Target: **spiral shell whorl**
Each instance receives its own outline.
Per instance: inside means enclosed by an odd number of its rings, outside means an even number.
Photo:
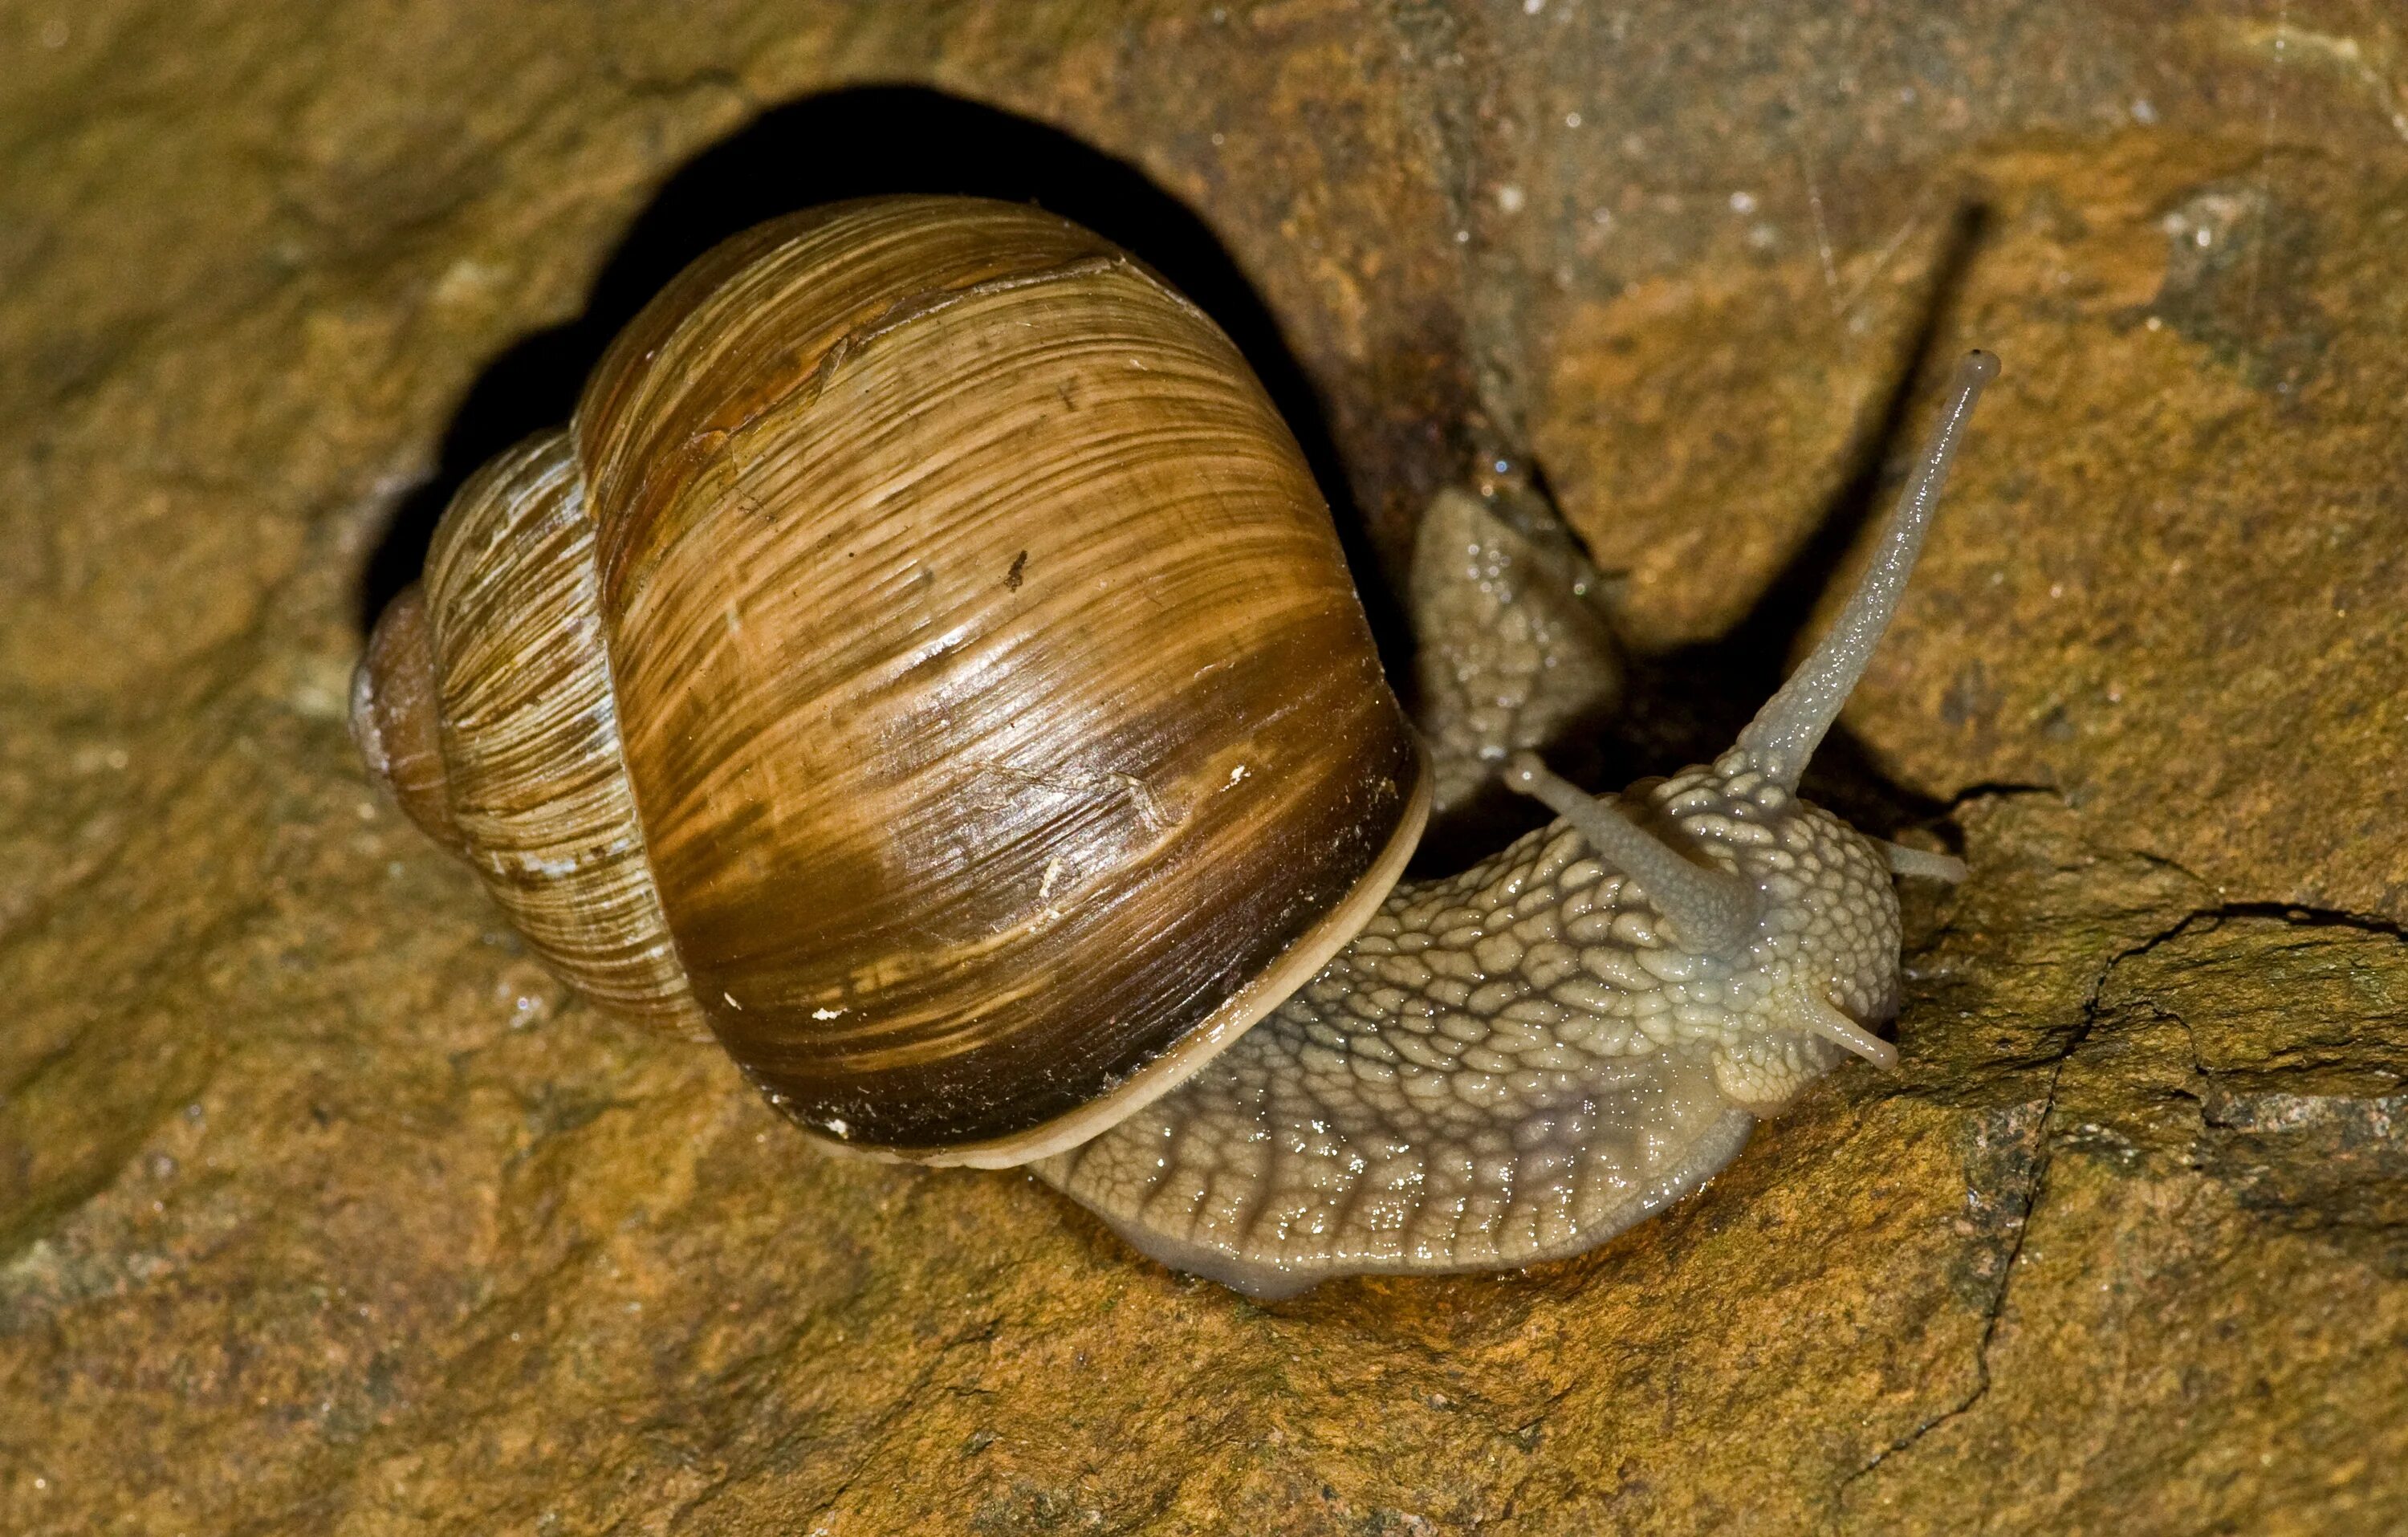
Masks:
[[[686,983],[647,862],[644,839],[623,764],[609,658],[603,645],[593,532],[566,435],[553,432],[523,444],[493,461],[462,488],[431,549],[425,580],[451,802],[471,864],[529,946],[578,991],[605,1008],[684,1039],[709,1039],[709,1027]]]

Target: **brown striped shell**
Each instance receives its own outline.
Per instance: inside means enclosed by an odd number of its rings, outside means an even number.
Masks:
[[[621,336],[588,383],[569,429],[513,450],[464,486],[437,535],[423,587],[381,624],[354,697],[362,749],[417,819],[466,855],[533,949],[596,1004],[680,1031],[714,1034],[775,1103],[807,1127],[851,1145],[935,1162],[1012,1164],[1074,1144],[1173,1087],[1319,970],[1376,912],[1417,839],[1428,794],[1418,747],[1383,676],[1326,511],[1287,428],[1223,333],[1147,268],[1087,231],[1033,208],[964,199],[889,198],[816,208],[742,235],[687,269]]]

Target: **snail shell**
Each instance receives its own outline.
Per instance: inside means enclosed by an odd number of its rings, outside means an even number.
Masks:
[[[1987,359],[1969,363],[1945,425],[1841,624],[1723,759],[1598,802],[1512,751],[1576,708],[1542,654],[1596,625],[1546,588],[1553,563],[1462,497],[1430,524],[1469,564],[1414,584],[1426,611],[1477,615],[1487,634],[1442,675],[1442,781],[1457,796],[1498,775],[1560,818],[1452,881],[1397,884],[1426,812],[1433,775],[1381,671],[1328,518],[1292,438],[1227,338],[1142,265],[1082,229],[1027,207],[896,197],[816,208],[738,237],[686,270],[612,344],[565,431],[523,444],[466,484],[438,531],[423,581],[381,620],[354,687],[353,725],[368,766],[423,827],[466,856],[535,951],[595,1003],[678,1034],[714,1036],[778,1108],[821,1138],[882,1156],[995,1166],[1029,1163],[1151,1255],[1267,1296],[1344,1272],[1492,1268],[1585,1248],[1695,1186],[1735,1155],[1753,1124],[1848,1053],[1896,1060],[1870,1029],[1896,1009],[1899,936],[1892,871],[1954,876],[1954,862],[1877,844],[1795,797],[1796,779],[1887,623]]]
[[[1081,228],[1028,207],[910,197],[818,208],[739,236],[686,271],[618,338],[586,387],[568,432],[523,446],[465,486],[430,552],[422,625],[408,612],[379,654],[423,627],[444,787],[404,800],[461,845],[535,948],[595,1001],[687,1031],[707,1027],[781,1108],[826,1138],[930,1162],[1014,1163],[1079,1140],[1173,1084],[1311,975],[1369,918],[1412,852],[1427,796],[1415,741],[1384,680],[1326,511],[1291,436],[1235,349],[1209,320],[1139,263]],[[424,737],[406,720],[422,694],[380,686],[374,664],[361,684],[369,747]]]

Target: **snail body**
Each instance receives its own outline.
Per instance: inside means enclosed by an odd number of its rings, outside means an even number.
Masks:
[[[1870,1030],[1897,1006],[1896,869],[1949,872],[1861,836],[1795,797],[1796,778],[1887,622],[1981,372],[1974,368],[1842,624],[1717,763],[1598,802],[1523,756],[1467,772],[1451,746],[1439,779],[1498,772],[1560,818],[1457,878],[1401,884],[1434,776],[1383,678],[1326,510],[1286,428],[1221,332],[1141,265],[1079,227],[1030,208],[962,199],[888,198],[812,209],[736,238],[684,272],[611,346],[565,432],[523,444],[466,484],[438,531],[423,584],[380,621],[354,688],[353,725],[370,768],[423,827],[466,857],[537,953],[595,1004],[680,1035],[715,1037],[775,1106],[825,1142],[918,1162],[1032,1166],[1151,1255],[1261,1296],[1293,1292],[1334,1273],[1505,1267],[1588,1246],[1691,1189],[1737,1153],[1750,1126],[1849,1052],[1895,1059]],[[1478,677],[1532,674],[1513,649]]]

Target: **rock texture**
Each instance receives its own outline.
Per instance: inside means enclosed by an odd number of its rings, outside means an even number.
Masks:
[[[2376,5],[1959,4],[1893,12],[1515,0],[638,6],[0,2],[0,1529],[14,1532],[792,1532],[2395,1531],[2407,1517],[2408,791],[2396,680],[2408,661],[2408,31]],[[883,187],[1036,194],[1133,239],[1172,275],[1225,273],[1246,328],[1359,509],[1368,573],[1404,571],[1415,512],[1438,485],[1485,479],[1552,495],[1603,567],[1634,664],[1618,752],[1636,771],[1707,752],[1770,687],[1944,354],[1977,340],[2006,358],[1903,614],[1820,788],[1884,832],[1921,823],[1964,848],[1973,879],[1912,904],[1901,1073],[1841,1070],[1702,1194],[1595,1254],[1508,1277],[1343,1283],[1267,1308],[1150,1266],[1029,1179],[834,1162],[801,1144],[719,1061],[601,1022],[530,965],[467,877],[369,798],[340,725],[364,589],[391,581],[460,462],[552,415],[611,323],[712,232],[796,201]]]

